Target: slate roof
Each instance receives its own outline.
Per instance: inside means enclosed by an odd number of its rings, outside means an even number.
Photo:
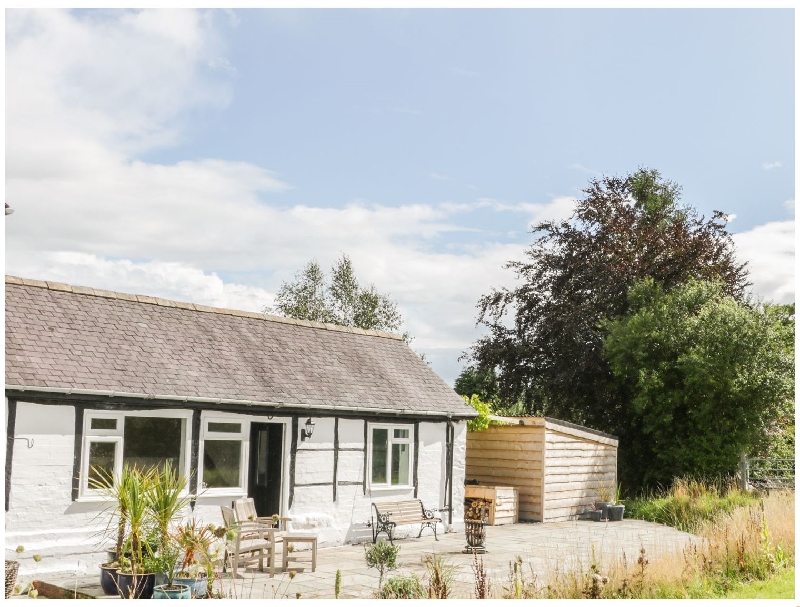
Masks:
[[[257,405],[272,404],[381,411],[403,414],[449,414],[459,418],[473,417],[475,412],[396,335],[165,300],[157,298],[6,276],[6,389],[15,391],[19,386],[122,393],[152,398],[175,397],[203,401],[219,399]]]

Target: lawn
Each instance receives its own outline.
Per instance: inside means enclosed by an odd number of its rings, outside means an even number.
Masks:
[[[725,598],[730,599],[791,599],[795,598],[795,569],[792,567],[773,577],[767,580],[752,582],[726,594]]]

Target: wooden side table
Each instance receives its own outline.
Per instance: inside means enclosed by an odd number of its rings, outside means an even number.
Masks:
[[[310,563],[311,571],[314,572],[316,568],[317,554],[317,534],[294,532],[286,532],[283,536],[283,555],[282,570],[285,572],[289,570],[291,562],[300,563]],[[297,544],[305,543],[311,545],[310,556],[307,551],[301,552],[289,552],[289,544]]]

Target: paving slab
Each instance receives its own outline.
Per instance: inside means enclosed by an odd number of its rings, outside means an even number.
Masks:
[[[643,547],[651,561],[658,557],[682,552],[689,543],[700,541],[694,536],[663,525],[637,520],[625,520],[618,522],[573,521],[556,523],[522,523],[486,528],[486,545],[488,552],[481,556],[484,566],[496,589],[507,580],[510,564],[519,556],[525,567],[542,582],[556,571],[587,570],[594,557],[601,566],[615,562],[624,555],[629,561],[637,559]],[[305,570],[293,576],[287,573],[278,573],[271,579],[268,574],[248,569],[239,580],[231,580],[229,576],[217,581],[225,597],[241,599],[284,598],[333,598],[336,570],[342,571],[341,598],[372,598],[378,586],[378,571],[366,567],[364,556],[365,545],[344,545],[318,549],[316,572]],[[444,554],[457,568],[457,587],[453,598],[474,598],[473,555],[464,553],[465,537],[462,533],[439,534],[439,541],[428,535],[395,540],[395,545],[400,547],[398,558],[399,569],[388,576],[416,574],[421,579],[426,571],[420,561],[426,553]],[[100,597],[99,574],[95,577],[79,578],[77,591]],[[69,579],[69,588],[75,588],[75,577]],[[51,584],[58,584],[59,580],[48,580]]]

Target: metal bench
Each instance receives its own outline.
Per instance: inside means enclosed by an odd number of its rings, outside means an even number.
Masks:
[[[436,524],[442,522],[441,518],[434,516],[434,510],[425,509],[421,500],[417,499],[406,500],[384,501],[378,503],[372,502],[373,512],[370,523],[373,536],[373,543],[377,543],[377,536],[381,533],[386,533],[390,541],[393,545],[393,531],[399,525],[422,523],[418,537],[427,526],[433,530],[436,541],[438,541]]]

